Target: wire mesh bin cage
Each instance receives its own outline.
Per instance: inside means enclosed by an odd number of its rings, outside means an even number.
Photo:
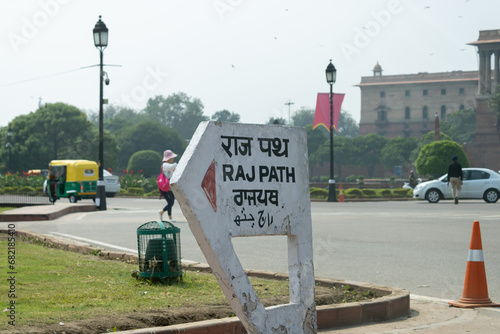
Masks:
[[[148,222],[140,226],[137,230],[139,267],[139,276],[146,278],[158,278],[162,279],[182,277],[181,257],[180,236],[180,229],[169,222],[157,220]]]

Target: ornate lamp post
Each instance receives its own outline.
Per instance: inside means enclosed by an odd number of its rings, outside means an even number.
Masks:
[[[12,145],[10,141],[11,141],[12,133],[12,131],[10,127],[9,127],[7,131],[7,135],[8,139],[6,144],[6,148],[7,146],[9,152],[8,155],[8,172],[11,172],[11,149]]]
[[[99,168],[99,176],[97,185],[96,206],[101,210],[107,210],[106,203],[105,185],[103,177],[103,143],[104,139],[103,130],[103,82],[104,78],[103,63],[103,50],[107,47],[108,41],[108,30],[106,26],[99,15],[99,19],[93,30],[94,43],[100,52],[100,86],[99,109],[99,162],[98,160]]]
[[[336,80],[336,69],[330,59],[330,62],[326,69],[326,80],[330,87],[330,172],[329,187],[328,202],[337,202],[336,194],[336,190],[334,176],[334,137],[333,133],[334,129],[333,124],[333,85]]]

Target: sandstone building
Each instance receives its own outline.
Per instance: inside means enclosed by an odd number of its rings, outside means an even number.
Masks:
[[[464,146],[472,166],[490,168],[496,170],[500,170],[500,134],[497,113],[488,109],[487,99],[500,87],[500,30],[493,30],[480,31],[478,40],[468,44],[477,47],[479,56],[479,71],[458,71],[438,73],[426,73],[394,75],[383,75],[382,66],[377,62],[373,70],[373,76],[362,77],[361,83],[357,85],[361,91],[361,103],[360,134],[374,133],[389,138],[400,136],[405,137],[419,137],[428,132],[434,130],[435,117],[445,119],[448,114],[461,109],[476,108],[476,123],[475,142]]]
[[[434,122],[436,114],[441,119],[445,119],[447,114],[466,108],[475,108],[476,104],[475,97],[478,87],[478,71],[458,71],[439,73],[425,73],[383,76],[381,65],[377,63],[373,70],[373,76],[367,77],[362,77],[361,83],[357,85],[361,90],[361,104],[360,135],[373,133],[390,138],[399,136],[406,137],[419,137],[434,129]]]

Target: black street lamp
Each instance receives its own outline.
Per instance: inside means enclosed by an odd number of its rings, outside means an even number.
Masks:
[[[333,124],[333,85],[336,80],[336,69],[330,59],[330,62],[326,69],[326,80],[330,87],[330,149],[330,174],[329,185],[328,202],[337,202],[336,194],[336,190],[334,176],[334,137],[333,133],[334,129]]]
[[[100,52],[100,86],[99,109],[99,162],[98,160],[99,167],[99,176],[97,184],[96,205],[100,210],[107,210],[106,203],[105,185],[103,177],[103,143],[104,139],[103,130],[103,82],[104,78],[103,63],[103,50],[107,47],[108,41],[108,30],[106,26],[99,15],[99,19],[93,30],[94,43]]]
[[[8,172],[11,172],[11,149],[12,145],[10,141],[11,141],[12,133],[13,135],[11,128],[9,127],[7,131],[7,135],[8,139],[6,144],[6,148],[7,146],[9,152],[8,155]]]

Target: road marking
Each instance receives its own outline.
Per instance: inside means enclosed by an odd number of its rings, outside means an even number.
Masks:
[[[131,253],[137,253],[137,250],[127,248],[102,242],[90,239],[85,238],[57,232],[49,232],[50,235],[54,235],[68,238],[85,242],[91,244],[99,245],[109,249],[110,248],[119,250]]]

